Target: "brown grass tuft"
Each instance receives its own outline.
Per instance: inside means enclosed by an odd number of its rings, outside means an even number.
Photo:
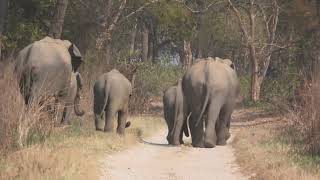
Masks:
[[[13,63],[3,62],[0,65],[0,93],[0,125],[1,129],[0,134],[0,154],[5,154],[9,152],[41,140],[44,140],[45,138],[50,132],[53,126],[52,120],[49,117],[47,112],[45,108],[49,105],[49,101],[44,103],[40,106],[35,104],[27,108],[24,102],[24,100],[20,92],[18,83],[17,78],[14,72],[14,67]]]

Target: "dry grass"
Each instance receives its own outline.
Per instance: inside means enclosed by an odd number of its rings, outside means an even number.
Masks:
[[[49,105],[50,101],[46,101],[40,107],[36,102],[27,109],[26,107],[17,82],[17,78],[14,73],[13,64],[4,62],[0,64],[0,93],[0,125],[1,129],[0,134],[0,144],[3,144],[0,147],[0,155],[5,154],[9,152],[23,147],[36,141],[43,140],[51,131],[53,127],[53,123],[45,109]]]
[[[55,129],[51,135],[44,143],[32,146],[16,152],[8,156],[0,162],[0,179],[97,179],[100,173],[99,171],[100,159],[104,157],[104,155],[122,150],[138,142],[142,135],[147,136],[158,130],[163,122],[160,117],[145,117],[142,116],[130,118],[133,126],[126,130],[126,135],[123,137],[119,136],[114,133],[106,133],[95,131],[93,125],[93,121],[92,117],[88,117],[91,121],[86,121],[81,124],[77,120],[73,121],[73,125],[63,129]]]
[[[282,120],[281,122],[259,125],[251,127],[236,128],[236,136],[233,143],[238,164],[239,163],[243,173],[254,179],[290,179],[295,180],[308,179],[320,179],[319,161],[319,157],[313,157],[296,151],[290,140],[294,135],[287,131],[288,124]]]

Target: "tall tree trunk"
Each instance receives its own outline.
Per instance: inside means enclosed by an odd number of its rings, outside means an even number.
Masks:
[[[188,69],[191,66],[192,62],[192,57],[191,42],[187,40],[184,40],[183,45],[183,51],[182,60],[184,69]]]
[[[145,62],[149,61],[148,60],[149,43],[149,30],[146,25],[147,24],[143,23],[142,32],[142,60]]]
[[[53,38],[60,39],[61,37],[62,30],[64,22],[65,15],[68,4],[68,0],[57,0],[57,1],[54,14],[52,19],[48,35]]]
[[[1,55],[2,45],[2,41],[4,29],[4,27],[6,19],[8,4],[8,0],[0,0],[0,61],[2,56],[2,53]]]
[[[137,32],[137,20],[135,20],[135,23],[133,29],[131,33],[131,40],[130,49],[130,53],[133,53],[135,50],[135,44]]]

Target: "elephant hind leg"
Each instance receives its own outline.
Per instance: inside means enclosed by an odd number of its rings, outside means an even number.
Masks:
[[[113,130],[113,119],[116,114],[116,110],[115,112],[112,108],[107,108],[105,112],[105,124],[104,131],[107,132],[112,132]]]
[[[217,138],[215,126],[216,126],[216,123],[219,117],[219,113],[221,108],[221,106],[217,100],[213,100],[209,105],[208,110],[206,121],[206,127],[204,137],[204,146],[207,148],[211,148],[215,147]]]
[[[220,114],[219,119],[216,124],[217,140],[217,145],[225,145],[227,140],[230,138],[230,134],[229,132],[231,116],[232,112],[232,108],[227,107],[229,106],[224,106],[221,110]]]
[[[128,114],[127,110],[122,110],[118,112],[118,120],[117,133],[121,135],[123,135],[125,131],[126,125],[127,123],[126,122],[128,115]]]
[[[102,128],[99,128],[99,124],[100,116],[99,114],[94,114],[95,118],[95,127],[97,131],[102,131]]]
[[[192,112],[190,119],[190,124],[189,122],[191,135],[192,141],[192,146],[194,147],[198,147],[203,148],[204,146],[203,135],[204,137],[203,123],[198,123],[200,124],[196,125],[196,122],[198,118],[200,113]]]

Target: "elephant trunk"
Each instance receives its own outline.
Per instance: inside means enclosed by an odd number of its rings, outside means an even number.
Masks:
[[[74,101],[74,110],[76,115],[78,116],[82,116],[86,113],[82,110],[80,110],[80,105],[79,104],[80,100],[80,96],[77,92],[77,94]]]

